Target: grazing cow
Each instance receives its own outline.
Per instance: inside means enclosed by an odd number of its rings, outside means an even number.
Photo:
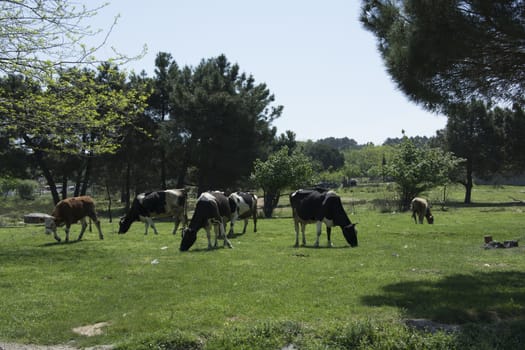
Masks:
[[[208,249],[212,249],[213,247],[217,247],[217,240],[220,234],[224,239],[224,246],[232,247],[225,233],[225,224],[232,219],[232,210],[231,203],[228,198],[222,192],[214,191],[212,192],[205,192],[200,195],[196,203],[194,212],[188,227],[183,230],[182,238],[180,246],[180,251],[186,251],[192,246],[196,239],[197,232],[202,228],[206,230],[208,242]],[[211,227],[213,225],[215,233],[215,243],[212,247],[210,235]]]
[[[352,224],[343,207],[339,196],[335,192],[322,189],[315,189],[313,190],[300,190],[293,192],[290,196],[290,202],[292,207],[296,236],[295,247],[299,247],[299,224],[301,224],[302,237],[303,245],[306,245],[305,232],[305,226],[309,223],[317,222],[317,238],[315,243],[315,247],[319,247],[319,238],[321,234],[322,223],[324,222],[327,228],[328,247],[332,247],[331,238],[331,227],[336,226],[341,227],[343,235],[348,243],[353,247],[358,246],[357,231],[354,224]]]
[[[235,222],[239,219],[244,219],[244,227],[242,233],[245,234],[248,223],[248,220],[250,216],[253,218],[254,226],[254,232],[257,232],[257,197],[255,194],[248,192],[236,192],[229,195],[229,200],[235,202],[235,210],[231,221],[229,235],[232,235],[234,232],[234,226]]]
[[[97,217],[94,201],[90,196],[81,196],[79,197],[73,197],[62,200],[56,205],[52,215],[45,218],[45,222],[46,234],[53,234],[55,239],[59,242],[62,241],[57,234],[57,227],[65,225],[66,238],[65,241],[68,242],[70,229],[71,224],[78,222],[80,220],[82,225],[78,240],[81,240],[87,226],[86,217],[89,217],[95,224],[98,230],[100,239],[104,238],[101,230],[100,223]]]
[[[147,235],[149,226],[153,228],[155,234],[159,234],[151,218],[164,217],[173,217],[175,224],[172,234],[176,234],[178,227],[181,222],[185,225],[187,221],[186,210],[187,193],[185,189],[171,189],[167,190],[137,194],[133,201],[130,209],[126,215],[120,219],[119,228],[119,234],[127,233],[132,223],[139,220],[145,222],[145,235]]]
[[[419,197],[415,197],[411,202],[412,217],[417,225],[417,221],[416,216],[417,215],[420,224],[423,224],[423,218],[426,217],[428,224],[433,224],[434,218],[430,210],[430,206],[427,200]]]

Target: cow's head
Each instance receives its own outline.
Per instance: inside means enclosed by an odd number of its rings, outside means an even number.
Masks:
[[[119,229],[118,234],[123,234],[127,232],[128,232],[132,222],[133,221],[129,220],[124,216],[125,217],[121,217],[119,221]]]
[[[45,226],[45,233],[48,234],[56,234],[57,227],[55,219],[55,217],[49,215],[44,218]]]
[[[196,240],[196,234],[197,232],[189,228],[186,228],[182,230],[182,238],[180,246],[180,251],[187,251],[193,245]]]
[[[426,211],[425,215],[427,220],[428,224],[433,224],[434,220],[434,218],[429,208],[427,208]]]
[[[342,228],[342,231],[344,236],[346,240],[350,245],[350,246],[354,247],[358,246],[357,232],[356,225],[357,224],[350,224]]]

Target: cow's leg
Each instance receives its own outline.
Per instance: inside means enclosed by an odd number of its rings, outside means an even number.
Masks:
[[[66,236],[65,241],[66,243],[69,242],[69,238],[70,228],[71,224],[70,223],[66,223],[65,230]]]
[[[319,247],[319,241],[322,230],[322,222],[320,221],[318,221],[316,225],[317,229],[317,234],[316,241],[314,245],[315,248]]]
[[[299,247],[299,224],[297,220],[295,218],[294,220],[294,225],[296,236],[294,247]]]
[[[155,224],[153,220],[151,219],[150,218],[151,222],[150,225],[153,229],[154,230],[154,234],[157,235],[159,234],[155,226]]]
[[[104,239],[104,236],[101,229],[101,224],[99,220],[97,218],[96,220],[92,220],[94,221],[99,234],[99,239],[102,240]]]
[[[224,236],[224,231],[222,230],[220,230],[221,224],[214,224],[213,227],[215,236],[214,247],[214,248],[218,248],[218,238],[222,238],[222,237],[226,238],[226,236]]]
[[[145,218],[146,226],[146,230],[145,235],[147,235],[148,227],[148,225],[151,226],[154,231],[154,234],[158,235],[158,232],[155,226],[153,219],[151,217],[147,217]]]
[[[327,241],[328,239],[327,243],[328,247],[333,247],[333,245],[331,241],[331,227],[328,227],[327,225]]]
[[[97,216],[92,214],[92,215],[89,216],[91,220],[92,221],[94,222],[99,234],[99,239],[103,240],[104,238],[101,228],[100,220],[98,220]]]
[[[174,228],[172,234],[175,235],[177,233],[178,227],[180,223],[180,220],[179,219],[175,219],[174,224]]]
[[[211,229],[210,225],[207,225],[205,228],[206,233],[208,242],[208,250],[214,249],[211,243]]]
[[[237,211],[235,211],[232,216],[230,224],[230,229],[228,235],[228,236],[232,237],[234,233],[234,227],[235,223],[238,219],[239,215]]]
[[[246,232],[247,227],[248,223],[248,218],[245,218],[244,221],[244,225],[243,229],[242,234],[245,234]]]
[[[255,208],[253,215],[254,231],[254,233],[257,232],[257,211]]]
[[[98,220],[94,222],[96,223],[95,224],[99,233],[99,239],[102,240],[104,239],[104,236],[101,229],[101,225],[99,220]]]
[[[423,224],[424,216],[424,215],[422,212],[418,214],[419,218],[419,223],[422,224]]]
[[[88,225],[85,217],[80,220],[81,224],[81,228],[80,233],[77,240],[79,241],[81,240],[86,229]],[[68,239],[67,237],[66,239]]]
[[[54,237],[57,242],[61,242],[61,240],[57,233],[57,229],[55,226],[55,229],[53,233],[54,233]]]
[[[417,224],[416,211],[413,211],[412,216],[414,220],[415,224]]]
[[[305,246],[306,246],[306,239],[305,235],[306,223],[302,222],[304,223],[301,223],[302,239],[302,245]]]
[[[225,224],[223,223],[219,223],[219,227],[218,227],[221,232],[221,233],[224,238],[224,247],[233,248],[232,244],[231,243],[228,239],[225,233]],[[216,244],[217,246],[217,241]]]

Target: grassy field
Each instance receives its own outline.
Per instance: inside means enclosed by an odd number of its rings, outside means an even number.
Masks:
[[[171,235],[172,223],[157,223],[160,235],[143,235],[144,225],[136,222],[126,235],[117,235],[118,223],[102,218],[105,241],[99,241],[96,232],[87,232],[81,242],[58,245],[42,226],[30,225],[0,228],[0,341],[40,344],[66,344],[81,347],[103,344],[114,344],[121,348],[146,349],[226,349],[280,349],[291,344],[297,349],[343,348],[384,349],[514,348],[525,342],[525,224],[525,207],[511,198],[525,199],[523,187],[476,187],[471,207],[462,205],[462,188],[452,188],[444,211],[436,202],[442,195],[440,191],[427,194],[434,202],[435,225],[415,225],[409,214],[389,210],[382,202],[394,195],[384,187],[356,187],[342,195],[352,222],[358,222],[359,248],[348,248],[338,228],[333,233],[334,248],[326,249],[326,234],[321,237],[321,249],[313,248],[315,225],[307,226],[307,247],[293,248],[294,238],[293,225],[285,198],[274,219],[260,220],[256,234],[250,222],[247,233],[230,239],[235,249],[206,250],[207,242],[203,230],[189,252],[179,253],[180,235]],[[443,324],[461,326],[461,332],[424,332],[405,326],[406,319],[424,319]],[[35,202],[33,208],[23,207],[19,201],[7,200],[2,205],[0,214],[51,210],[49,203]],[[509,249],[483,249],[483,239],[486,234],[499,241],[520,240],[520,247]],[[73,328],[107,321],[102,334],[89,337],[75,333]],[[80,226],[72,227],[72,237],[76,239]]]

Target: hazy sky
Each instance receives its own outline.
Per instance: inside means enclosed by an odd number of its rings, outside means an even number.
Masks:
[[[90,22],[94,28],[108,28],[115,16],[121,14],[118,23],[109,39],[109,45],[129,55],[138,54],[145,43],[149,51],[144,58],[128,65],[127,69],[137,72],[144,70],[153,78],[155,55],[161,51],[170,53],[179,65],[197,66],[201,60],[225,54],[229,61],[238,64],[242,72],[253,75],[257,83],[265,83],[275,96],[276,104],[284,106],[283,115],[273,123],[280,133],[290,130],[295,132],[298,140],[315,140],[327,137],[350,137],[361,143],[372,142],[380,145],[387,137],[401,137],[401,130],[405,129],[407,136],[433,136],[436,130],[444,128],[447,118],[427,112],[412,103],[397,89],[387,73],[376,47],[375,37],[369,32],[365,31],[358,20],[361,2],[357,0],[270,0],[260,1],[238,0],[148,0],[110,0],[110,5],[102,10]],[[98,2],[85,0],[90,8]]]

